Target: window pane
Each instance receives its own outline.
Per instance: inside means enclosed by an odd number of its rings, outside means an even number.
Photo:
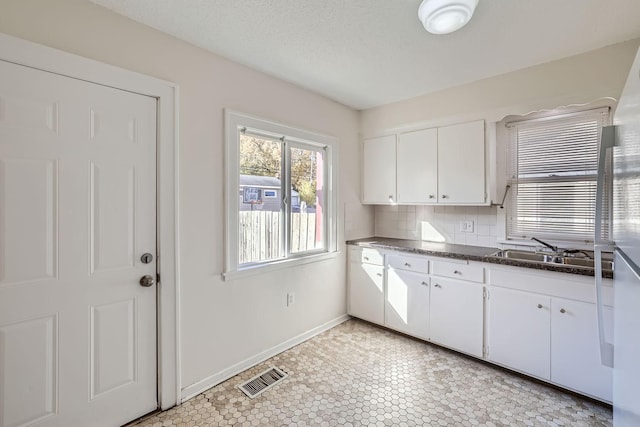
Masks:
[[[283,216],[281,188],[282,164],[282,145],[280,141],[274,141],[244,134],[240,134],[240,160],[238,230],[239,234],[238,255],[238,263],[243,264],[260,262],[284,257],[283,248],[282,229],[284,220]]]
[[[602,128],[609,120],[608,109],[599,109],[515,123],[510,130],[509,161],[509,173],[513,194],[509,207],[507,225],[507,238],[528,238],[533,236],[543,238],[577,242],[593,242],[595,229],[595,203],[599,140]]]
[[[291,151],[291,228],[290,253],[296,253],[315,250],[324,248],[324,232],[325,228],[323,210],[325,206],[325,199],[323,177],[323,151],[293,147]]]

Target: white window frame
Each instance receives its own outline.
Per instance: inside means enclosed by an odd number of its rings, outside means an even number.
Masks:
[[[615,106],[615,100],[611,98],[603,98],[590,104],[576,105],[538,112],[523,116],[511,116],[505,117],[501,123],[504,128],[499,137],[499,144],[506,155],[504,163],[500,169],[503,169],[504,182],[508,184],[510,179],[509,174],[508,158],[509,146],[512,142],[510,132],[507,128],[518,121],[541,120],[566,115],[578,114],[592,112],[598,110],[609,110],[608,124],[611,124],[612,118],[612,111]],[[540,243],[527,239],[509,237],[507,231],[508,211],[512,205],[515,193],[511,187],[510,189],[506,189],[506,200],[504,203],[504,209],[498,209],[497,215],[498,223],[498,243],[512,246],[525,247],[539,247]],[[560,235],[554,238],[547,237],[543,237],[543,240],[560,247],[568,247],[584,249],[593,249],[593,243],[589,241],[582,242],[575,240],[565,239]]]
[[[337,190],[336,186],[337,166],[337,138],[293,127],[228,109],[225,109],[225,236],[225,271],[223,275],[225,280],[252,275],[296,265],[332,258],[337,255]],[[326,170],[326,181],[324,187],[326,194],[326,206],[322,209],[326,219],[326,226],[324,231],[325,249],[293,254],[289,257],[252,264],[238,265],[238,222],[239,208],[237,198],[239,183],[239,169],[240,151],[239,136],[243,129],[272,138],[280,139],[284,137],[293,147],[306,148],[310,145],[324,148],[325,153],[324,166]],[[283,183],[283,188],[287,188],[287,183]],[[285,157],[285,163],[290,160]],[[288,231],[285,238],[289,238]]]

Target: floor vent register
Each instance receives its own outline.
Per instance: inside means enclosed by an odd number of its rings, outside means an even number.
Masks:
[[[271,388],[286,378],[289,375],[277,368],[272,367],[242,384],[237,387],[246,394],[250,398],[254,398],[256,397],[265,391]]]

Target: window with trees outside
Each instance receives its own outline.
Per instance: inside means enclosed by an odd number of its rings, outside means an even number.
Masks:
[[[335,218],[333,184],[333,138],[238,113],[227,111],[226,115],[227,213],[227,272],[240,271],[277,263],[316,256],[335,250]]]

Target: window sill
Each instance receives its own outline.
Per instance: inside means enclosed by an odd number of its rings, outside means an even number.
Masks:
[[[320,253],[297,258],[292,258],[244,268],[237,270],[225,272],[222,274],[224,281],[229,281],[257,275],[272,271],[275,271],[296,266],[322,261],[335,258],[341,254],[341,251],[337,250],[336,251]]]
[[[538,243],[534,242],[530,240],[510,239],[505,239],[497,238],[497,244],[504,245],[508,245],[522,247],[528,247],[532,250],[542,247],[542,245]],[[556,240],[548,240],[548,243],[558,246],[560,248],[568,248],[588,250],[593,250],[593,243],[581,243],[564,241]]]

